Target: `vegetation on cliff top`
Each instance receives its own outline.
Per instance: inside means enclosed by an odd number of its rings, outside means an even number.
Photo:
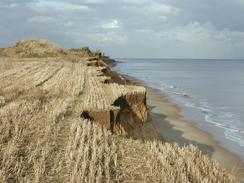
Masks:
[[[139,129],[146,121],[147,115],[145,103],[145,96],[146,92],[144,87],[117,84],[114,79],[109,76],[111,69],[99,58],[94,59],[94,54],[85,49],[83,56],[79,50],[68,50],[59,48],[44,41],[22,41],[16,45],[1,51],[0,65],[0,179],[2,183],[13,182],[183,182],[238,182],[233,177],[193,146],[180,147],[176,144],[163,143],[155,137],[144,139],[133,139],[128,137],[133,136],[133,130]]]
[[[33,40],[25,40],[17,42],[16,45],[10,47],[5,49],[1,47],[0,54],[1,56],[16,57],[28,58],[33,57],[39,58],[54,57],[62,57],[68,55],[73,55],[81,57],[91,57],[96,55],[98,53],[92,53],[87,47],[76,49],[65,49],[61,48],[54,44],[52,44],[45,40],[31,39]]]

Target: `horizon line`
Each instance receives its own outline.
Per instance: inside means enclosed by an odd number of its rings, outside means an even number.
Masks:
[[[114,59],[156,59],[154,60],[159,59],[173,59],[184,60],[182,59],[195,60],[193,59],[198,60],[244,60],[244,58],[183,58],[185,57],[180,58],[176,58],[170,57],[171,58],[163,57],[111,57]]]

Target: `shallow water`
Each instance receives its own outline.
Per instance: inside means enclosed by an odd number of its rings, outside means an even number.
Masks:
[[[198,122],[198,126],[212,134],[215,139],[219,141],[221,145],[238,155],[244,160],[244,60],[226,60],[182,59],[116,59],[120,61],[114,68],[116,70],[121,73],[136,77],[145,82],[150,86],[159,89],[171,99],[182,107],[182,116],[186,119]]]

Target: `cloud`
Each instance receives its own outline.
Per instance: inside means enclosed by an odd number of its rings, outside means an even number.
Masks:
[[[45,16],[34,16],[36,17],[29,18],[27,21],[27,22],[32,23],[36,23],[47,24],[52,22],[56,20],[55,19],[51,17]]]
[[[100,44],[105,44],[103,43],[109,44],[113,44],[117,45],[124,44],[127,42],[127,36],[123,34],[119,34],[114,32],[109,32],[105,33],[96,33],[91,35],[90,39],[94,41],[95,43]]]
[[[204,42],[208,41],[209,43],[214,42],[219,42],[223,44],[230,44],[234,45],[236,44],[243,43],[244,39],[244,32],[238,31],[231,31],[227,29],[225,29],[219,30],[210,23],[209,22],[202,24],[198,22],[193,22],[195,23],[191,23],[184,26],[176,27],[170,30],[160,32],[159,34],[161,38],[173,41],[182,42],[180,43],[195,42]]]
[[[34,2],[29,3],[29,7],[34,10],[38,12],[56,11],[59,12],[67,12],[82,11],[86,11],[90,10],[88,6],[80,4],[71,3],[67,2],[50,1],[44,0],[40,0],[42,1]]]
[[[179,16],[170,18],[170,20],[174,25],[178,25],[187,24],[191,22],[197,22],[201,23],[210,22],[219,29],[223,29],[227,28],[231,30],[244,31],[244,21],[242,21],[244,17],[243,10],[244,12],[244,1],[242,0],[186,0],[164,0],[164,2],[176,7],[179,7],[180,11]]]
[[[102,4],[107,2],[110,0],[85,0],[84,2],[88,4]]]
[[[117,20],[113,20],[113,21],[106,23],[100,26],[103,28],[106,29],[116,29],[120,28],[119,21]]]
[[[6,3],[0,2],[0,7],[2,8],[11,9],[15,8],[20,4],[16,3]]]
[[[119,11],[125,19],[121,19],[121,14],[119,17],[123,22],[123,26],[124,28],[133,30],[136,29],[160,29],[165,28],[165,24],[166,20],[170,20],[170,17],[175,16],[177,16],[180,12],[180,8],[173,6],[168,3],[161,2],[153,0],[153,1],[144,0],[140,1],[134,0],[134,1],[126,3],[123,5],[121,5],[121,7]]]
[[[160,3],[152,1],[140,1],[142,2],[137,1],[133,1],[125,5],[121,8],[131,13],[138,14],[145,16],[154,16],[156,14],[161,15],[172,14],[176,14],[180,11],[179,8],[170,5],[165,3]],[[155,17],[151,17],[153,18]]]
[[[209,24],[207,23],[203,25],[197,22],[193,22],[195,23],[191,23],[184,26],[175,27],[171,29],[160,32],[159,33],[160,37],[164,39],[167,39],[173,41],[182,42],[190,42],[198,40],[199,41],[203,40],[210,39],[210,38],[212,34],[212,30],[210,28]]]
[[[172,6],[168,4],[160,3],[150,3],[149,5],[144,7],[144,10],[147,12],[157,13],[164,14],[178,13],[179,12],[179,8]]]
[[[112,46],[126,45],[128,41],[127,35],[122,33],[112,32],[114,31],[108,32],[90,32],[82,30],[76,30],[75,32],[73,31],[69,31],[65,33],[67,34],[72,41],[76,42],[77,45],[81,45],[82,44],[85,46],[87,46],[83,44],[86,44],[91,43],[88,45],[98,48],[102,46],[109,46],[114,45]]]
[[[167,16],[162,15],[158,17],[160,18],[159,19],[163,22],[165,22],[167,20]]]

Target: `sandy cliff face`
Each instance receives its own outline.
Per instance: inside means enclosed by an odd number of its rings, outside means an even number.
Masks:
[[[144,124],[147,120],[148,115],[146,105],[146,92],[136,92],[134,93],[129,93],[123,96],[121,96],[114,101],[113,105],[118,106],[120,110],[119,111],[116,116],[115,125],[115,131],[119,130],[119,127],[126,131],[128,133],[130,133],[134,129]]]

